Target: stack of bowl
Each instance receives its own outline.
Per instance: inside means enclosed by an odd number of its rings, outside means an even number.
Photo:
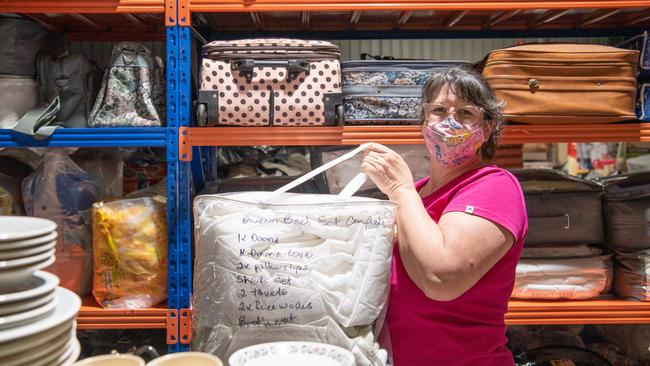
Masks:
[[[76,336],[76,317],[81,305],[79,297],[69,290],[59,287],[59,280],[57,276],[40,270],[55,262],[56,223],[44,219],[28,217],[0,216],[0,366],[49,366],[70,365],[79,357],[80,346]]]

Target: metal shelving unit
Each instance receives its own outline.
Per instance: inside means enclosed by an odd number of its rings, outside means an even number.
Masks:
[[[449,1],[392,0],[379,2],[372,0],[320,0],[307,2],[296,0],[261,0],[253,2],[241,0],[178,0],[183,19],[178,21],[181,28],[193,25],[210,35],[210,39],[227,39],[266,35],[303,36],[327,39],[382,38],[420,38],[501,37],[603,35],[633,35],[650,26],[650,1],[562,1],[558,0],[536,1],[491,0]],[[179,156],[182,161],[192,161],[193,149],[200,146],[299,145],[352,145],[370,141],[388,144],[422,144],[419,126],[344,126],[340,127],[294,127],[245,128],[233,127],[215,128],[181,127],[179,133]],[[506,319],[506,324],[631,324],[650,323],[650,304],[623,300],[596,300],[592,301],[511,301]],[[521,144],[531,142],[650,142],[650,123],[631,122],[614,124],[559,125],[507,125],[502,135],[500,144]],[[179,186],[180,196],[190,197],[189,186]],[[182,227],[190,227],[190,216],[180,217]],[[190,108],[182,108],[180,114],[190,118]],[[188,86],[181,94],[190,95]]]
[[[48,1],[26,0],[5,0],[0,3],[0,13],[20,13],[52,31],[68,33],[71,40],[114,41],[129,40],[136,41],[149,40],[166,41],[167,117],[166,127],[154,128],[93,128],[57,129],[51,137],[45,140],[37,140],[9,130],[0,130],[0,147],[165,147],[167,154],[168,186],[168,234],[169,240],[168,303],[141,310],[125,310],[103,309],[90,296],[83,299],[83,304],[77,319],[79,329],[132,329],[155,328],[167,329],[168,352],[172,352],[187,349],[185,342],[179,335],[179,330],[190,326],[178,310],[187,306],[189,287],[183,285],[182,279],[187,278],[187,274],[178,273],[188,266],[181,261],[188,262],[188,233],[178,229],[180,215],[187,215],[186,211],[178,210],[178,204],[187,200],[179,196],[178,186],[190,184],[186,180],[188,163],[178,161],[178,127],[187,125],[187,118],[180,118],[178,111],[189,102],[179,94],[182,87],[187,87],[181,80],[188,75],[189,64],[187,51],[178,46],[185,43],[186,31],[176,27],[177,7],[176,0],[64,0]]]
[[[166,40],[167,128],[58,129],[49,140],[37,141],[7,130],[0,130],[0,147],[68,146],[91,147],[132,146],[166,147],[168,163],[169,290],[168,304],[135,311],[102,309],[90,298],[86,298],[78,318],[79,329],[166,328],[170,352],[187,350],[191,333],[189,303],[192,286],[190,164],[193,148],[203,146],[288,145],[352,145],[368,141],[390,144],[417,144],[422,143],[418,126],[355,126],[312,128],[190,128],[191,39],[189,26],[192,22],[212,38],[230,38],[279,33],[334,39],[340,38],[488,37],[560,35],[633,34],[650,25],[650,1],[598,0],[585,1],[537,0],[520,1],[506,0],[443,1],[393,0],[378,2],[374,0],[259,0],[253,2],[242,0],[6,0],[0,3],[0,12],[24,14],[49,29],[68,33],[72,40]],[[579,302],[534,302],[512,301],[505,320],[511,324],[650,323],[650,305],[622,300],[600,300]],[[636,141],[650,141],[650,123],[623,123],[603,125],[506,126],[501,144],[519,144],[527,142]],[[195,150],[194,159],[202,155]]]

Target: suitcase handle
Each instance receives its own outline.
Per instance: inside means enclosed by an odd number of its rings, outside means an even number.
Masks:
[[[231,63],[231,70],[239,70],[239,75],[244,77],[249,83],[253,77],[253,71],[255,68],[272,67],[276,67],[285,68],[287,71],[287,75],[286,80],[290,82],[290,81],[294,80],[302,73],[308,74],[310,69],[310,62],[303,60],[284,60],[280,61],[276,60],[264,60],[243,59],[239,60],[233,60]]]

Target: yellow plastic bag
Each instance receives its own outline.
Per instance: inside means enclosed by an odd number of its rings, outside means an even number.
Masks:
[[[93,205],[93,237],[94,259],[93,295],[99,304],[106,308],[119,308],[136,309],[149,307],[164,301],[167,296],[167,237],[166,198],[161,196],[120,200],[107,203],[98,202]]]

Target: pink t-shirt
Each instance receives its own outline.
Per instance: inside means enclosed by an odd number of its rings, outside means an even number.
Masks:
[[[502,226],[511,232],[515,239],[514,245],[472,288],[458,298],[447,302],[435,301],[427,298],[406,273],[396,245],[394,255],[387,323],[392,345],[395,366],[415,366],[434,365],[457,366],[505,366],[514,365],[512,354],[506,347],[504,316],[515,280],[515,268],[521,252],[527,229],[527,218],[522,190],[516,178],[508,172],[495,166],[488,166],[463,174],[432,194],[423,198],[424,205],[433,220],[438,221],[444,213],[455,211],[469,213],[489,220]],[[418,190],[427,182],[427,178],[415,183]],[[430,253],[435,259],[436,253]]]

